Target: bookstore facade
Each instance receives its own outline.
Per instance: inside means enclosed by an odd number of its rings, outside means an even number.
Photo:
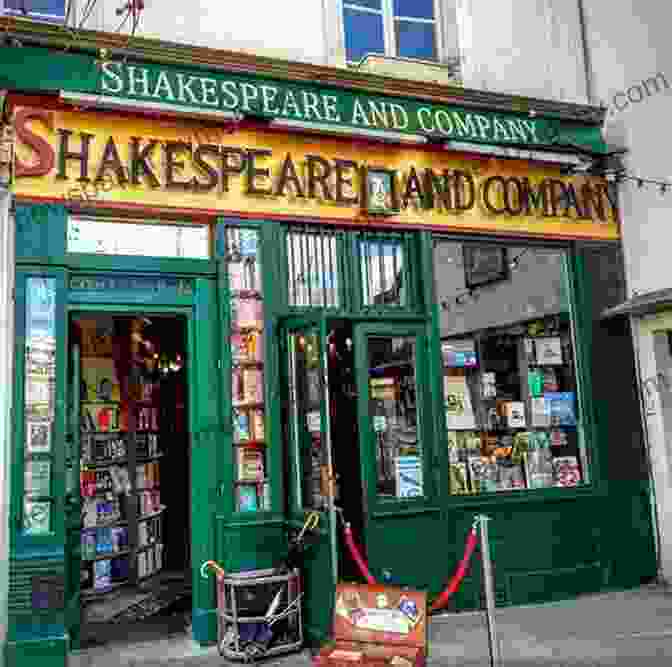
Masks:
[[[616,200],[603,178],[566,175],[537,145],[545,120],[483,111],[475,118],[429,105],[352,107],[387,117],[399,129],[415,116],[418,131],[451,133],[463,126],[529,145],[528,153],[506,158],[410,140],[404,135],[355,138],[241,117],[225,122],[148,115],[140,103],[111,111],[60,96],[15,94],[8,98],[16,137],[15,197],[17,338],[10,581],[10,665],[39,654],[57,660],[119,615],[122,595],[145,596],[189,597],[194,639],[206,643],[216,639],[214,583],[199,576],[201,563],[214,558],[230,571],[275,567],[283,560],[288,537],[313,510],[320,517],[303,560],[305,627],[314,639],[328,632],[333,583],[358,576],[342,544],[340,516],[351,523],[375,578],[438,593],[449,578],[476,512],[490,515],[500,604],[518,604],[637,584],[656,573],[648,487],[639,449],[610,430],[610,364],[593,311],[605,296],[599,270],[619,253]],[[287,108],[289,96],[244,84],[218,87],[228,100]],[[453,600],[456,609],[479,608],[480,584],[477,567]],[[325,94],[301,99],[322,120],[337,114],[337,96]],[[101,92],[129,94],[121,63],[102,69],[109,77]],[[171,92],[174,72],[152,79],[135,71],[128,82]],[[638,429],[638,405],[633,394],[632,425]],[[625,375],[621,396],[631,391]]]

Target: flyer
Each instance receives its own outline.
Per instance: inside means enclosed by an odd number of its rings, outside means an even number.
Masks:
[[[559,337],[543,337],[535,339],[536,356],[538,365],[562,365],[563,363],[561,340]]]
[[[395,478],[396,486],[396,496],[399,498],[407,498],[423,496],[423,483],[421,459],[417,456],[399,456],[394,459]]]

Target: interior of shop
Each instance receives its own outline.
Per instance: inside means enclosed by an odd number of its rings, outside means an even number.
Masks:
[[[79,403],[70,407],[78,423],[81,522],[70,523],[80,534],[81,643],[85,646],[120,639],[131,639],[185,630],[191,608],[189,439],[187,422],[186,339],[186,319],[178,316],[86,312],[74,315],[70,323],[71,383],[79,386]]]

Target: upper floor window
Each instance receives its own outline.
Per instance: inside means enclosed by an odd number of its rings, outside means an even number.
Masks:
[[[4,7],[6,12],[17,15],[46,20],[64,19],[65,15],[65,10],[66,0],[4,0]]]
[[[348,62],[356,62],[369,53],[375,53],[424,60],[438,60],[438,31],[439,21],[437,0],[343,0],[343,14],[346,57]]]

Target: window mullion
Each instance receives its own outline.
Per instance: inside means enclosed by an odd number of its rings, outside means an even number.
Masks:
[[[395,33],[393,0],[382,0],[385,46],[385,54],[388,56],[396,56],[397,52],[396,37]]]

